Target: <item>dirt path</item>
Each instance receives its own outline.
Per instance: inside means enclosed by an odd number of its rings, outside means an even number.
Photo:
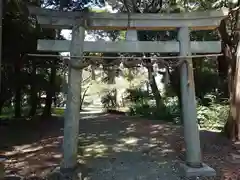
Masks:
[[[171,141],[171,132],[176,133],[177,128],[166,125],[151,123],[149,121],[135,120],[131,120],[130,118],[118,116],[103,116],[102,118],[91,120],[83,120],[80,129],[80,137],[81,145],[84,150],[84,159],[93,171],[89,173],[92,180],[124,180],[122,179],[136,180],[141,179],[145,180],[152,179],[173,180],[178,179],[175,166],[176,162],[176,156],[175,151],[169,142]],[[160,137],[159,134],[163,134]]]
[[[182,127],[159,121],[154,121],[139,119],[117,115],[102,115],[86,116],[80,121],[79,148],[79,161],[87,165],[86,172],[86,176],[93,180],[159,180],[176,180],[181,178],[179,173],[178,166],[184,151],[182,132]],[[63,120],[56,118],[45,122],[25,127],[26,125],[16,131],[12,130],[20,125],[8,126],[2,127],[0,133],[1,147],[2,151],[7,158],[6,165],[7,174],[17,174],[26,177],[34,176],[35,177],[43,177],[60,164],[62,158],[61,151]],[[215,133],[207,132],[202,132],[201,136],[204,161],[217,170],[218,176],[211,179],[237,179],[240,167],[239,164],[232,164],[225,160],[232,148],[231,144],[226,139]]]

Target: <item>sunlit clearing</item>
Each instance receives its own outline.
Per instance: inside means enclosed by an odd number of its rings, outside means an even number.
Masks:
[[[160,152],[165,153],[175,152],[173,151],[175,150],[170,149],[164,149]]]
[[[88,146],[84,147],[84,156],[91,156],[100,157],[105,155],[105,154],[108,149],[108,147],[106,145],[97,143],[93,143],[95,144],[92,144]]]
[[[9,156],[19,153],[28,153],[36,151],[43,149],[43,146],[32,147],[32,145],[24,145],[22,146],[14,146],[14,150],[9,152],[4,153],[6,154],[4,155]]]
[[[114,144],[113,151],[117,152],[128,151],[130,150],[123,144],[116,144],[115,146]]]
[[[133,146],[137,145],[137,144],[139,140],[139,139],[134,137],[130,137],[128,138],[124,138],[120,139],[120,143],[121,142],[127,145],[133,145]]]
[[[14,146],[14,149],[18,151],[19,151],[30,148],[31,146],[32,148],[32,144],[27,144],[19,146]]]
[[[149,133],[153,135],[158,133],[160,131],[154,130],[156,131],[152,131]]]
[[[164,129],[163,128],[163,126],[161,125],[151,125],[151,129],[158,130]]]
[[[170,144],[166,144],[166,143],[161,146],[165,148],[171,147],[170,146]]]
[[[169,163],[166,161],[162,161],[157,163],[160,167],[161,166]]]
[[[154,147],[159,144],[160,141],[157,140],[157,138],[151,138],[150,140],[149,147]]]
[[[136,131],[136,128],[134,127],[130,127],[126,128],[126,129],[128,133]]]
[[[58,159],[58,158],[62,158],[62,155],[60,154],[56,154],[52,155],[52,157]]]

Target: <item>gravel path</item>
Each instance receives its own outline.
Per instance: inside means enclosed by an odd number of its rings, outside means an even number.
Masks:
[[[81,148],[84,149],[82,156],[88,166],[91,170],[88,175],[90,180],[168,180],[176,180],[181,178],[177,168],[178,166],[177,158],[174,150],[169,143],[165,141],[169,133],[173,133],[178,130],[169,125],[157,124],[157,122],[148,122],[141,120],[132,120],[128,117],[114,116],[102,116],[101,118],[80,120],[80,136]]]
[[[181,179],[179,169],[178,169],[184,150],[183,128],[161,121],[152,121],[118,115],[94,114],[92,115],[82,114],[83,118],[80,120],[79,145],[79,162],[82,164],[80,168],[83,172],[84,180],[159,180],[174,180]],[[0,154],[3,154],[6,158],[5,166],[7,175],[18,175],[36,180],[42,179],[60,165],[62,158],[63,118],[54,118],[44,121],[22,121],[18,123],[7,124],[0,126]],[[222,136],[211,132],[201,131],[201,143],[203,154],[203,161],[217,170],[217,177],[210,179],[217,180],[223,180],[227,179],[238,180],[240,173],[240,164],[238,164],[227,161],[228,154],[233,151],[231,143]]]

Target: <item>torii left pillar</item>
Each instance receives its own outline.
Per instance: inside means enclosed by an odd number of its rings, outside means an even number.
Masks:
[[[83,47],[85,35],[85,28],[81,26],[77,26],[72,29],[72,36],[70,54],[71,58],[70,60],[69,67],[68,82],[67,105],[64,120],[64,127],[63,158],[63,163],[60,169],[66,170],[70,170],[75,168],[77,164],[78,146],[79,127],[80,111],[79,113],[80,105],[81,90],[82,76],[82,69],[78,67],[82,59],[83,53]],[[71,57],[75,55],[76,58]]]

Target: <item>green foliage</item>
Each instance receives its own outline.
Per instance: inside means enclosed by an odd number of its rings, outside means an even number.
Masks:
[[[56,115],[57,116],[63,116],[65,111],[64,109],[60,108],[53,108],[52,111],[52,113]]]
[[[194,62],[195,70],[194,68],[194,72],[195,78],[194,76],[195,84],[195,89],[197,98],[203,103],[205,104],[206,99],[206,95],[213,94],[211,95],[219,96],[219,91],[217,90],[221,89],[221,85],[219,82],[219,76],[218,74],[216,61],[214,59],[210,60],[208,59],[204,59],[200,58],[202,59],[196,59]]]
[[[135,104],[134,104],[130,107],[129,112],[130,115],[137,115],[153,119],[164,120],[164,121],[179,122],[179,118],[177,114],[174,114],[174,111],[176,111],[176,107],[167,107],[165,106],[158,109],[156,106],[147,104],[148,103],[143,104],[139,103]]]
[[[178,104],[175,99],[168,99],[164,100],[164,106],[157,108],[155,104],[152,96],[146,91],[142,90],[139,88],[135,89],[129,89],[127,90],[128,94],[126,98],[127,100],[131,102],[131,105],[129,109],[129,114],[132,115],[138,115],[154,119],[157,119],[169,121],[177,121],[177,120],[179,116],[179,109]]]
[[[137,104],[147,104],[147,103],[151,98],[148,92],[140,89],[141,88],[137,88],[135,89],[129,89],[125,90],[127,91],[127,96],[124,98],[128,101],[133,102]]]
[[[39,1],[6,1],[4,5],[3,20],[3,38],[2,73],[0,108],[4,107],[7,103],[12,101],[17,93],[21,94],[20,104],[23,111],[22,115],[27,114],[25,109],[29,110],[29,105],[34,108],[34,102],[30,97],[38,96],[35,104],[41,99],[41,95],[52,94],[58,94],[63,88],[62,84],[66,83],[60,72],[65,72],[63,65],[58,59],[50,58],[32,58],[23,55],[27,53],[36,53],[37,39],[55,39],[56,34],[55,30],[49,29],[42,29],[37,24],[35,18],[29,16],[27,9],[27,5],[32,4],[39,4]],[[222,124],[226,118],[228,109],[225,104],[221,104],[221,100],[217,99],[223,91],[224,87],[219,80],[219,72],[216,60],[202,59],[197,59],[194,63],[194,69],[196,93],[200,105],[198,105],[198,120],[201,125],[214,127],[218,124]],[[178,94],[175,89],[180,89],[179,83],[176,83],[170,82],[167,94],[171,94],[172,98],[167,98],[163,99],[165,106],[157,109],[155,106],[155,101],[151,94],[138,88],[128,90],[126,100],[131,103],[130,113],[134,115],[139,115],[172,121],[179,121],[180,117],[180,113],[179,104],[175,95]],[[112,90],[107,89],[105,84],[96,83],[89,88],[88,94],[98,94],[103,91],[106,94],[102,98],[102,102],[105,108],[113,108],[117,107],[116,98],[116,93]],[[160,41],[176,40],[177,36],[177,30],[172,31],[138,31],[138,40]],[[138,69],[133,68],[131,71],[123,72],[125,79],[129,83],[123,82],[114,84],[112,89],[118,89],[123,86],[132,87],[143,83],[145,79],[144,75]],[[191,31],[191,41],[207,41],[219,39],[217,31]],[[213,9],[223,6],[222,1],[202,1],[197,3],[190,1],[195,6],[187,7],[189,11]],[[112,41],[116,41],[125,39],[125,31],[108,31],[96,30],[95,35],[100,39],[107,37]],[[179,0],[174,5],[164,0],[161,12],[177,12],[185,9],[185,1]],[[149,2],[152,6],[146,6],[143,12],[154,12],[156,4]],[[53,68],[56,68],[55,77],[55,82],[50,83],[50,73]],[[9,110],[2,109],[2,114],[13,114],[12,105]],[[98,10],[93,8],[89,11],[102,12],[107,10]],[[171,81],[176,79],[181,75],[177,74],[174,78],[172,75]],[[111,54],[105,53],[104,55],[118,56],[118,53]],[[214,102],[208,95],[209,93],[214,95]],[[54,113],[61,114],[58,110],[54,110]],[[54,93],[46,91],[50,88]],[[44,0],[46,8],[47,3]],[[225,96],[220,98],[229,98]],[[52,5],[56,6],[56,4],[47,4]],[[138,8],[143,5],[138,5]],[[42,105],[37,105],[38,108]]]
[[[13,107],[9,106],[10,107],[3,107],[2,110],[0,117],[1,119],[8,118],[12,118],[14,114],[14,110]]]
[[[107,92],[106,93],[103,97],[102,95],[101,102],[102,103],[104,108],[109,109],[115,109],[117,106],[116,101],[115,90],[111,90]]]
[[[151,96],[148,95],[147,92],[138,88],[136,89],[129,89],[127,99],[131,101],[131,105],[129,109],[129,114],[134,115],[146,117],[148,118],[169,121],[176,123],[180,123],[181,113],[179,103],[177,97],[164,98],[164,107],[157,109],[154,103],[152,103]],[[222,102],[221,104],[216,102],[217,97],[213,95],[207,95],[197,104],[197,119],[200,126],[202,128],[218,130],[222,128],[227,120],[229,108],[227,103]],[[208,102],[203,105],[199,103],[203,101],[203,102]]]
[[[176,123],[180,123],[181,111],[179,103],[177,97],[168,97],[170,98],[165,98],[164,103],[167,109],[167,110],[169,113],[170,114],[168,119]]]
[[[228,106],[227,102],[220,102],[222,103],[216,102],[216,96],[210,95],[208,95],[203,98],[208,100],[208,105],[206,105],[198,104],[197,109],[197,116],[198,124],[199,124],[201,128],[212,129],[217,130],[222,129],[227,120],[229,112],[229,104]]]

